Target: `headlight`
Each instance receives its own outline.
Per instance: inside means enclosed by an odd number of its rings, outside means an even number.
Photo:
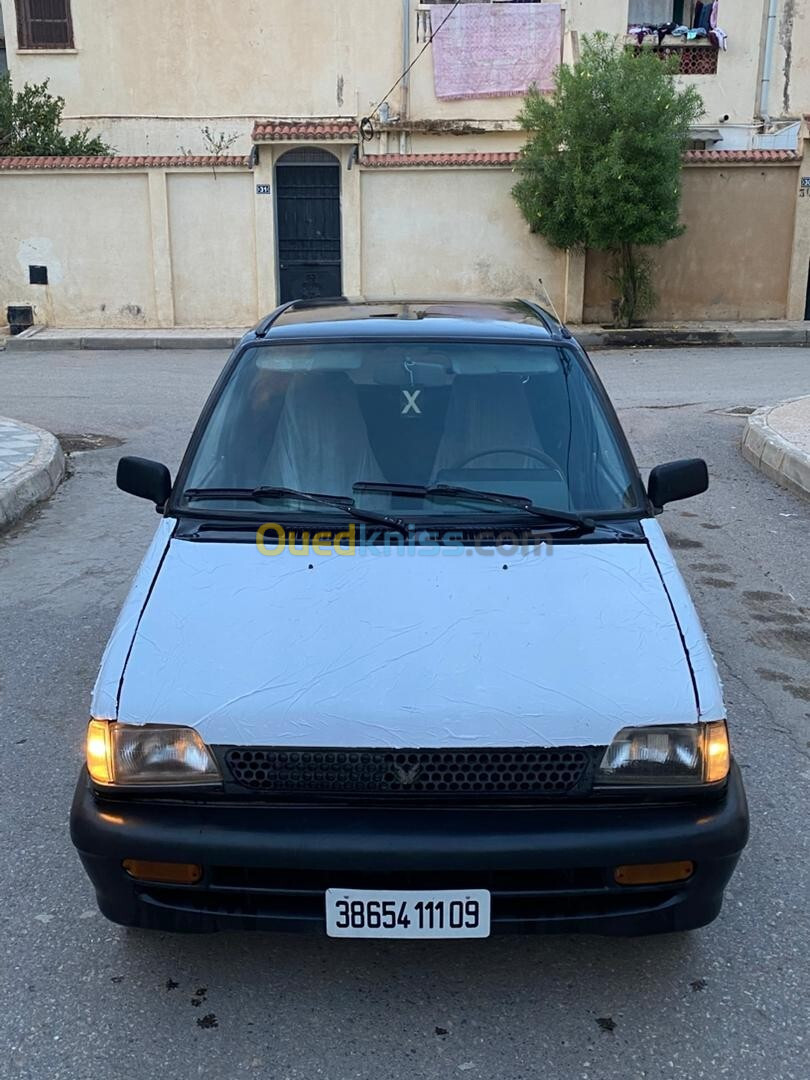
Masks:
[[[683,786],[715,783],[726,779],[730,766],[730,750],[725,720],[706,724],[658,727],[625,728],[616,736],[603,757],[595,782],[597,786]]]
[[[86,744],[87,768],[92,779],[99,784],[124,786],[210,784],[221,782],[221,774],[210,750],[194,729],[180,726],[137,726],[104,721],[90,720]]]

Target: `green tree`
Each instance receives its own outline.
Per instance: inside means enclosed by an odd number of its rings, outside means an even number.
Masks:
[[[638,248],[663,244],[685,231],[679,220],[682,159],[692,125],[703,115],[703,103],[695,88],[678,89],[672,64],[646,48],[638,53],[603,33],[584,38],[580,61],[557,69],[554,92],[544,97],[534,88],[530,91],[518,120],[529,134],[518,168],[522,175],[512,193],[531,228],[558,249],[605,249],[614,255],[614,269],[611,279],[619,290],[616,325],[627,326],[653,306],[656,299],[651,280],[652,260]]]
[[[21,91],[15,93],[9,76],[5,75],[0,80],[0,156],[91,156],[108,155],[115,152],[98,137],[91,137],[87,128],[68,136],[61,130],[62,116],[65,104],[64,99],[48,93],[48,81],[38,84],[25,84]]]

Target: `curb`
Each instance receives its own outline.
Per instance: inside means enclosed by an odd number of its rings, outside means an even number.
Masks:
[[[39,435],[39,445],[32,458],[5,480],[0,481],[0,530],[6,529],[24,515],[30,508],[50,496],[55,491],[65,474],[65,458],[58,440],[50,433],[30,425],[15,420],[10,422]]]
[[[777,432],[769,423],[769,417],[775,410],[802,398],[781,402],[776,405],[760,409],[749,416],[741,445],[742,456],[777,484],[805,498],[810,498],[810,456]]]
[[[742,347],[747,346],[790,347],[807,347],[810,343],[810,331],[802,328],[780,327],[753,327],[736,330],[730,329],[705,330],[665,328],[644,328],[623,330],[585,331],[578,333],[574,326],[572,332],[579,343],[589,351],[624,348],[674,348],[704,346]]]
[[[39,331],[43,328],[35,327],[16,336],[7,338],[5,348],[7,352],[56,352],[82,350],[104,351],[109,350],[154,350],[207,349],[230,350],[241,340],[243,333],[214,335],[208,334],[195,335],[193,331],[181,334],[163,335],[159,331],[143,336],[124,333],[99,336],[66,333],[58,338],[41,337]]]

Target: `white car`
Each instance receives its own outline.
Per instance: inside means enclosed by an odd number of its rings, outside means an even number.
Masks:
[[[93,695],[87,751],[71,814],[72,836],[106,917],[126,925],[172,930],[291,929],[354,937],[482,937],[501,932],[585,931],[624,935],[693,929],[713,920],[748,833],[747,800],[729,745],[722,691],[710,649],[655,515],[667,502],[704,492],[708,484],[705,462],[691,459],[657,467],[644,486],[612,407],[583,350],[557,320],[531,302],[365,303],[301,301],[280,307],[242,339],[211,393],[173,485],[164,465],[131,457],[119,462],[118,486],[155,503],[162,518],[109,641]]]

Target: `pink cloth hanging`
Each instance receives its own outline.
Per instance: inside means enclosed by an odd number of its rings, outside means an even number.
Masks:
[[[431,7],[432,46],[436,97],[444,100],[524,95],[532,84],[545,91],[553,89],[553,76],[562,59],[562,12],[560,3],[538,4],[464,3],[453,11],[449,3]]]

